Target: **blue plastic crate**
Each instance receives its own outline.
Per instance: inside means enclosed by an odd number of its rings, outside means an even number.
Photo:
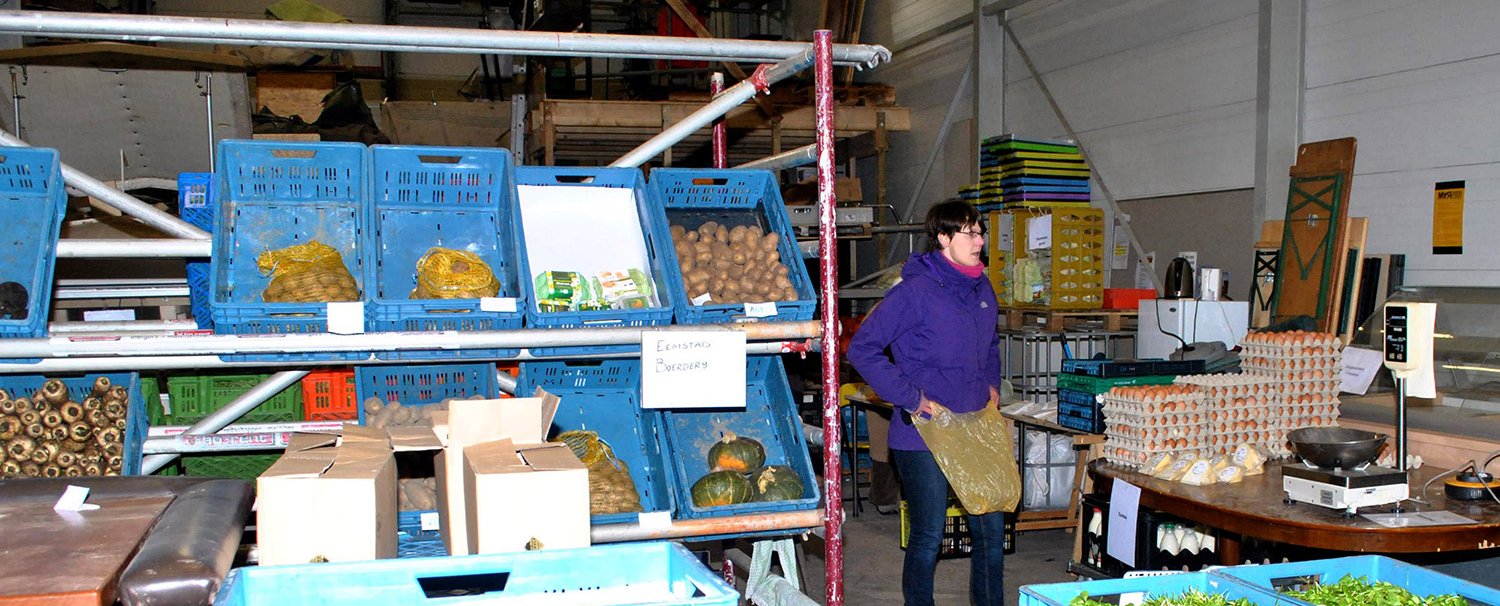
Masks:
[[[693,230],[710,220],[731,228],[739,226],[757,226],[766,234],[774,233],[779,235],[778,250],[781,262],[789,269],[789,278],[799,295],[795,301],[776,302],[776,315],[758,318],[747,316],[744,304],[714,304],[694,305],[689,298],[674,248],[663,249],[661,254],[670,256],[669,268],[677,321],[684,324],[772,321],[804,321],[812,318],[816,308],[817,296],[800,251],[774,173],[764,170],[742,169],[664,169],[652,170],[650,184],[664,206],[668,223]]]
[[[327,332],[327,315],[324,303],[265,303],[260,298],[270,279],[260,273],[255,261],[262,253],[316,240],[335,248],[362,291],[368,252],[363,237],[371,218],[366,201],[367,149],[358,143],[296,143],[268,141],[224,140],[218,145],[216,182],[211,191],[216,212],[210,282],[213,295],[210,305],[217,334],[279,334]],[[232,361],[333,360],[365,360],[370,356],[362,352],[307,354],[259,354],[224,357]]]
[[[404,406],[420,406],[434,404],[453,398],[468,398],[478,394],[491,399],[500,395],[495,365],[487,363],[456,364],[360,366],[355,369],[359,424],[365,424],[366,416],[363,404],[368,398],[377,397],[387,404],[398,401]]]
[[[512,245],[513,170],[510,152],[501,148],[457,148],[410,146],[375,146],[371,148],[373,228],[365,234],[372,261],[365,268],[370,300],[367,311],[371,331],[484,331],[521,328],[526,304]],[[435,245],[479,254],[501,283],[497,297],[515,298],[515,311],[484,311],[480,299],[410,299],[417,285],[416,264]],[[515,357],[519,349],[468,349],[448,351],[401,351],[377,353],[380,359],[431,359]]]
[[[561,398],[561,404],[554,419],[550,438],[563,431],[586,430],[597,432],[601,440],[609,445],[618,459],[628,467],[641,502],[643,512],[672,512],[674,507],[672,484],[664,454],[667,450],[661,428],[661,412],[640,408],[640,361],[633,360],[610,360],[594,363],[548,362],[521,363],[518,381],[518,394],[530,394],[540,387]],[[592,524],[630,523],[638,520],[638,512],[591,516]]]
[[[541,606],[598,603],[675,606],[731,606],[739,602],[739,593],[683,546],[668,542],[638,542],[507,554],[238,568],[231,572],[212,603],[223,606],[280,606],[311,605],[404,606],[426,604],[523,603]]]
[[[1439,594],[1456,594],[1466,599],[1471,606],[1500,606],[1500,590],[1453,577],[1419,566],[1382,556],[1369,555],[1277,564],[1235,566],[1217,569],[1211,573],[1243,582],[1259,588],[1271,590],[1302,590],[1315,583],[1336,583],[1345,576],[1363,577],[1370,582],[1387,582],[1404,588],[1421,597]],[[1307,604],[1299,600],[1290,600],[1292,604]]]
[[[450,553],[440,537],[418,538],[399,534],[397,546],[397,559],[447,557]]]
[[[0,318],[0,337],[28,338],[46,336],[58,238],[67,200],[60,171],[59,155],[55,150],[43,148],[6,148],[0,155],[0,282],[15,282],[25,287],[27,294],[25,319]]]
[[[670,238],[660,204],[653,201],[640,170],[632,168],[575,168],[520,166],[515,171],[517,186],[575,187],[579,195],[586,196],[590,188],[630,188],[633,192],[659,306],[644,309],[555,312],[537,311],[532,269],[526,253],[527,234],[520,210],[520,195],[517,196],[514,218],[516,239],[516,257],[520,263],[520,278],[527,303],[525,314],[527,325],[534,328],[633,327],[672,324],[673,312],[670,272],[676,269],[670,255],[671,247]],[[554,347],[535,348],[530,351],[539,356],[574,356],[640,352],[639,344],[622,345]],[[537,233],[528,237],[547,239],[567,239],[569,234]]]
[[[1300,605],[1296,600],[1248,585],[1238,580],[1201,572],[1144,577],[1022,586],[1020,593],[1019,606],[1067,606],[1076,596],[1086,592],[1090,598],[1106,603],[1137,604],[1149,598],[1180,595],[1194,589],[1205,593],[1222,594],[1230,600],[1245,598],[1253,604],[1266,606],[1279,605],[1289,606]]]
[[[178,174],[178,206],[179,216],[183,221],[213,234],[215,215],[212,204],[214,173],[199,173],[186,172]],[[211,330],[213,326],[211,307],[210,263],[206,261],[187,261],[186,266],[186,275],[189,288],[190,307],[195,321],[200,329]]]
[[[441,541],[440,530],[426,530],[422,529],[421,517],[425,514],[436,514],[437,510],[398,511],[398,539],[402,541],[410,540],[415,541],[436,540]]]
[[[748,356],[746,373],[746,405],[744,409],[671,410],[663,412],[669,449],[668,459],[673,469],[678,516],[686,520],[758,513],[813,509],[818,506],[820,492],[798,413],[782,362],[778,356]],[[706,454],[726,431],[759,441],[766,450],[766,465],[788,465],[802,478],[804,498],[794,500],[709,507],[698,507],[691,502],[691,486],[710,471]]]
[[[141,392],[141,387],[138,373],[100,373],[72,377],[32,375],[0,376],[0,388],[13,396],[29,396],[41,388],[48,378],[56,378],[63,381],[74,401],[81,402],[89,395],[97,378],[105,377],[114,385],[125,385],[129,393],[129,403],[127,413],[127,425],[123,438],[124,443],[122,469],[122,475],[141,475],[143,443],[148,433],[148,416]]]

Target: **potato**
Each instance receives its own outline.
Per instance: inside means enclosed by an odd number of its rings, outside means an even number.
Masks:
[[[700,250],[695,253],[695,263],[701,265],[707,266],[713,261],[714,257],[713,253],[708,250]]]
[[[741,241],[745,248],[749,250],[759,249],[761,245],[762,236],[754,231],[748,231]]]
[[[749,261],[749,257],[744,250],[735,250],[732,254],[730,260],[737,265],[745,265]]]
[[[742,225],[743,226],[737,226],[729,231],[729,242],[734,243],[742,241],[747,231],[747,227]]]
[[[762,249],[770,251],[776,251],[779,243],[779,234],[771,233],[762,238],[760,242]]]
[[[783,289],[791,288],[792,284],[790,280],[787,276],[777,276],[774,280],[774,285],[778,288]]]
[[[789,276],[790,270],[787,265],[777,262],[772,266],[771,271],[775,274],[781,276]]]
[[[749,277],[744,277],[739,280],[738,285],[740,292],[747,294],[758,294],[763,290],[762,285],[758,283],[753,279]]]
[[[729,241],[729,229],[722,225],[716,226],[715,234],[715,238],[719,241],[727,244]]]
[[[718,223],[713,221],[708,221],[701,225],[697,230],[700,235],[700,239],[707,240],[713,238],[716,233],[718,227]]]
[[[682,238],[686,233],[685,227],[681,225],[672,225],[669,230],[671,237],[675,240]]]

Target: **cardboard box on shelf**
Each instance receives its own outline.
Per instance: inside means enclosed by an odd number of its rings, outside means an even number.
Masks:
[[[446,418],[440,414],[435,416],[433,430],[444,446],[436,461],[438,511],[442,536],[451,555],[467,555],[475,553],[468,531],[469,508],[464,478],[465,470],[464,452],[467,448],[508,438],[518,447],[543,444],[559,404],[558,397],[539,389],[533,397],[484,400],[452,400]],[[585,509],[588,494],[585,489]]]
[[[559,443],[520,445],[508,438],[467,447],[464,451],[464,478],[467,518],[467,535],[475,553],[484,554],[590,546],[590,518],[588,470],[567,445]]]
[[[258,507],[257,522],[260,564],[265,565],[372,560],[397,556],[396,467],[390,440],[384,430],[345,424],[342,437],[324,434],[295,434],[284,455],[257,479]]]

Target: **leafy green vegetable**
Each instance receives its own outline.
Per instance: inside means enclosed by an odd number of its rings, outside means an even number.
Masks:
[[[1253,606],[1251,601],[1245,598],[1230,600],[1223,595],[1205,593],[1195,589],[1191,589],[1185,593],[1174,596],[1160,596],[1147,599],[1142,606]],[[1084,592],[1069,601],[1069,606],[1112,606],[1103,602],[1088,599],[1088,594]]]
[[[1468,606],[1466,598],[1452,594],[1447,594],[1419,597],[1404,588],[1382,581],[1371,583],[1364,577],[1346,575],[1336,583],[1314,585],[1302,591],[1290,590],[1282,591],[1288,595],[1321,606]]]

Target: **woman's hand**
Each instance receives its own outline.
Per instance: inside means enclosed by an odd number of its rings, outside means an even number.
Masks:
[[[919,406],[915,413],[917,415],[922,415],[929,419],[941,410],[946,410],[943,406],[935,401],[929,399],[922,395],[919,400]]]

